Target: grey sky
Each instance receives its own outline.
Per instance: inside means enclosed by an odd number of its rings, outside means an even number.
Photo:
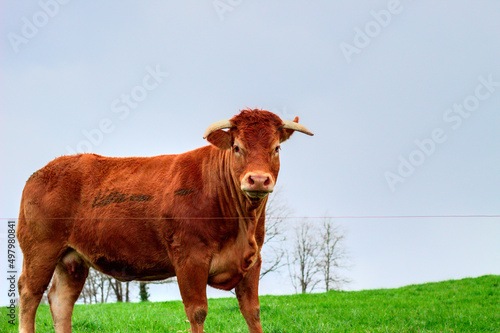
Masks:
[[[1,247],[6,249],[6,218],[16,218],[25,179],[55,157],[83,148],[106,156],[146,156],[183,152],[206,144],[201,135],[210,122],[230,117],[246,106],[268,109],[289,120],[296,116],[316,134],[313,138],[297,134],[281,148],[282,167],[278,182],[283,198],[293,210],[293,216],[356,216],[499,215],[500,173],[500,61],[500,4],[492,1],[372,1],[368,2],[328,1],[215,1],[87,3],[44,0],[37,2],[5,1],[1,9],[2,63],[0,197]],[[409,283],[500,273],[500,218],[446,218],[334,219],[347,230],[347,244],[353,260],[351,289],[397,286]],[[262,292],[292,292],[285,273],[262,280]],[[6,273],[6,259],[0,259],[1,276]],[[156,300],[172,298],[168,290]],[[0,300],[6,302],[6,292],[1,291]],[[290,219],[290,228],[298,221]]]

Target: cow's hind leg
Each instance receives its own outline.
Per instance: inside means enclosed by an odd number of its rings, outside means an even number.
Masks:
[[[45,247],[41,247],[35,251],[31,251],[31,249],[22,248],[24,256],[23,263],[23,270],[18,282],[19,292],[19,323],[19,331],[23,333],[31,333],[35,332],[35,320],[36,312],[42,297],[49,284],[55,269],[60,251],[49,246]]]
[[[85,262],[81,259],[75,251],[69,250],[58,263],[56,267],[54,276],[48,296],[56,333],[62,333],[71,332],[71,319],[74,306],[82,290],[88,275],[88,267]]]

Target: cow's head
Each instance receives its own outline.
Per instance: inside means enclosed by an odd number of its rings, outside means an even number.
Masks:
[[[293,121],[282,120],[270,111],[245,109],[231,119],[218,121],[209,126],[205,132],[204,137],[215,146],[223,150],[227,150],[230,155],[230,169],[233,177],[240,185],[242,191],[252,200],[259,200],[266,197],[274,188],[280,167],[279,156],[280,144],[285,141],[296,131],[310,135],[314,134],[298,122],[298,116]],[[229,129],[227,132],[222,129]]]

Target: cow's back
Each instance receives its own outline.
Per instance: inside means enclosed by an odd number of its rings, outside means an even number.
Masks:
[[[75,223],[82,223],[98,216],[117,215],[109,209],[115,204],[124,202],[129,211],[139,214],[143,213],[140,208],[147,202],[153,200],[153,195],[147,193],[156,190],[151,185],[156,179],[161,177],[158,171],[160,162],[155,160],[161,159],[162,169],[168,168],[168,161],[173,159],[175,155],[152,158],[111,158],[93,154],[81,154],[59,157],[31,175],[27,181],[22,195],[20,211],[19,229],[18,233],[22,236],[25,228],[36,237],[55,237],[54,232],[61,236],[68,236]]]

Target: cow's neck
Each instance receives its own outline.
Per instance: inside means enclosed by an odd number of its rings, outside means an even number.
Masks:
[[[264,228],[258,228],[259,224],[263,224],[265,216],[265,209],[267,201],[267,197],[258,201],[253,201],[243,194],[239,180],[235,177],[231,171],[231,150],[223,151],[218,150],[218,162],[219,178],[220,182],[218,188],[218,195],[219,203],[223,217],[230,219],[238,219],[240,226],[244,228],[249,238],[249,242],[255,241],[255,235],[258,229],[264,230]]]

